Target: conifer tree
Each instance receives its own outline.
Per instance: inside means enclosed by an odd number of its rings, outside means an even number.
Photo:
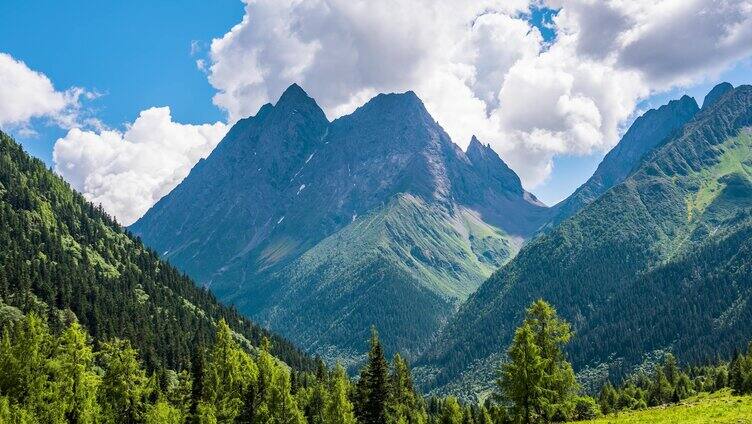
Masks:
[[[204,383],[203,385],[204,378],[205,356],[204,346],[202,344],[198,344],[197,348],[193,352],[191,364],[191,373],[192,381],[191,396],[189,414],[192,417],[196,416],[198,406],[201,401],[204,389]]]
[[[104,371],[99,396],[99,401],[102,406],[104,421],[108,423],[122,423],[127,424],[140,422],[144,419],[145,406],[144,402],[147,395],[147,377],[138,360],[136,351],[131,347],[130,342],[117,339],[111,342],[104,343],[100,352],[100,364]]]
[[[649,400],[652,406],[656,406],[668,403],[671,399],[674,390],[661,367],[657,367],[654,376]]]
[[[290,377],[288,371],[276,363],[269,351],[268,341],[263,343],[258,359],[259,403],[255,410],[254,423],[262,424],[269,423],[304,424],[305,419],[291,393]]]
[[[545,362],[541,355],[541,350],[535,342],[535,335],[529,324],[525,323],[517,329],[512,343],[508,351],[509,361],[503,365],[498,385],[505,400],[512,401],[514,416],[525,424],[530,424],[542,414],[542,409],[545,403]]]
[[[618,395],[618,393],[610,382],[607,382],[601,389],[598,402],[604,415],[609,414],[616,411],[616,407]]]
[[[571,365],[567,360],[562,347],[569,342],[572,336],[572,332],[569,323],[558,317],[555,309],[549,304],[540,298],[527,309],[525,322],[530,326],[534,336],[535,344],[539,347],[541,356],[545,365],[545,377],[543,381],[543,388],[545,395],[542,401],[542,412],[549,419],[566,408],[567,404],[572,401],[576,394],[578,389],[574,373]]]
[[[99,415],[99,405],[97,401],[97,391],[101,382],[99,377],[93,370],[94,357],[92,349],[88,342],[86,332],[75,322],[63,332],[59,339],[55,358],[52,362],[59,391],[59,398],[66,420],[70,423],[86,424],[97,422]]]
[[[389,393],[389,387],[388,364],[384,356],[383,350],[379,339],[377,330],[374,326],[371,330],[370,350],[369,350],[367,363],[361,372],[357,387],[357,399],[358,405],[356,409],[358,421],[363,424],[382,424],[386,422],[386,410]]]
[[[218,324],[215,341],[208,356],[204,371],[202,402],[207,404],[203,409],[206,416],[212,410],[218,422],[232,422],[240,414],[244,404],[243,398],[249,387],[256,381],[259,375],[258,368],[249,354],[239,347],[235,340],[231,330],[223,319]]]
[[[442,412],[440,420],[440,424],[462,424],[463,420],[463,411],[456,397],[450,396],[445,399],[442,408]]]
[[[419,397],[415,392],[409,365],[405,359],[398,353],[393,358],[392,373],[390,377],[388,408],[388,417],[390,422],[404,422],[410,424],[421,424],[427,421],[425,411]]]
[[[348,397],[349,387],[349,383],[344,368],[338,363],[330,380],[328,401],[325,410],[325,418],[324,422],[327,424],[355,424],[356,422],[353,410],[353,406]]]

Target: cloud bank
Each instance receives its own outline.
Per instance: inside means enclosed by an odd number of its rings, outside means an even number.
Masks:
[[[416,91],[432,114],[460,146],[466,146],[472,134],[491,144],[521,177],[526,188],[534,188],[549,176],[555,155],[582,155],[609,150],[637,111],[637,103],[653,94],[711,79],[730,66],[752,56],[752,5],[746,0],[479,0],[471,3],[446,0],[247,0],[242,21],[211,43],[209,56],[196,61],[217,92],[212,101],[226,112],[229,123],[256,113],[261,104],[275,100],[290,83],[298,82],[320,103],[331,119],[349,113],[379,92]],[[79,87],[59,92],[47,77],[6,54],[0,53],[0,127],[31,131],[29,120],[43,117],[70,131],[54,146],[55,169],[94,202],[100,203],[123,223],[130,224],[183,179],[193,165],[212,150],[229,127],[222,123],[193,125],[173,122],[169,108],[147,109],[122,131],[106,129],[96,121],[82,118],[81,100],[94,96]],[[555,31],[555,38],[546,40],[530,18],[540,7],[557,11],[547,26]]]
[[[114,130],[88,131],[75,128],[69,131],[67,135],[56,142],[53,154],[55,170],[94,203],[100,204],[123,224],[129,225],[142,215],[154,204],[182,181],[196,162],[210,153],[227,131],[227,125],[221,123],[194,125],[173,122],[168,106],[143,110],[136,120],[123,132]]]
[[[64,91],[57,91],[50,80],[43,74],[31,69],[23,62],[15,59],[8,54],[0,52],[0,129],[17,128],[24,132],[32,132],[28,124],[32,118],[46,118],[65,128],[77,126],[80,107],[79,99],[81,96],[90,97],[94,95],[78,87],[74,87]]]
[[[617,143],[621,128],[635,112],[637,103],[651,94],[708,79],[736,61],[752,55],[752,6],[747,0],[611,0],[482,1],[472,2],[414,0],[246,0],[245,15],[240,23],[210,45],[209,82],[218,90],[213,102],[228,112],[230,122],[255,113],[262,104],[275,100],[290,82],[299,82],[323,106],[330,118],[349,113],[377,92],[415,90],[458,145],[465,146],[474,133],[494,147],[520,175],[528,188],[543,182],[551,170],[555,154],[584,154],[606,150]],[[553,23],[557,36],[547,43],[528,17],[535,6],[558,10]]]

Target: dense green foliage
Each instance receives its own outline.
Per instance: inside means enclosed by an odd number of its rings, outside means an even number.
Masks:
[[[672,350],[681,363],[699,363],[714,359],[717,354],[728,355],[752,337],[752,301],[749,288],[752,281],[752,136],[752,86],[742,86],[724,94],[642,162],[629,177],[556,228],[527,244],[515,259],[498,271],[467,301],[417,364],[437,370],[425,384],[429,387],[451,385],[479,361],[494,361],[494,355],[513,339],[515,326],[524,319],[519,312],[535,298],[547,298],[572,325],[577,336],[566,348],[576,371],[600,369],[599,379],[609,376],[617,379],[629,373],[648,353]],[[491,373],[478,378],[491,381]]]
[[[257,345],[264,336],[273,340],[273,352],[291,366],[301,369],[313,368],[313,362],[289,343],[253,324],[232,309],[222,307],[207,290],[196,287],[193,282],[130,236],[98,207],[92,205],[44,166],[42,162],[31,158],[9,137],[0,132],[0,302],[47,317],[52,328],[59,329],[76,320],[98,341],[116,338],[126,339],[139,350],[148,369],[163,367],[182,369],[190,363],[191,353],[198,342],[212,338],[217,320],[224,319],[251,345]]]
[[[89,335],[75,322],[55,336],[44,320],[31,313],[26,316],[7,317],[3,322],[0,346],[0,423],[119,423],[138,424],[176,423],[383,424],[427,424],[431,423],[472,424],[507,423],[491,420],[491,413],[483,406],[465,407],[452,398],[431,401],[431,413],[426,403],[414,390],[408,364],[397,355],[391,367],[384,358],[378,338],[374,333],[369,360],[356,384],[352,384],[340,365],[331,372],[322,366],[315,372],[294,372],[270,354],[268,339],[253,355],[242,347],[243,339],[231,330],[223,320],[219,322],[215,338],[208,347],[196,349],[192,372],[159,368],[150,373],[145,370],[137,352],[127,340],[116,339],[98,344],[100,349],[94,349]],[[495,416],[506,417],[497,411]]]
[[[511,403],[513,414],[527,424],[538,420],[549,421],[555,420],[560,421],[573,418],[577,385],[571,365],[567,360],[562,349],[572,336],[569,324],[558,317],[555,310],[543,300],[537,300],[527,310],[526,317],[522,325],[517,329],[508,353],[509,360],[502,367],[501,375],[498,383],[503,399]]]
[[[609,381],[601,389],[598,400],[601,411],[605,414],[614,414],[627,410],[640,410],[649,407],[678,403],[699,393],[712,393],[717,391],[730,389],[734,395],[752,395],[752,342],[745,353],[736,353],[731,361],[710,365],[694,366],[682,369],[678,366],[675,356],[668,354],[662,364],[656,367],[650,372],[641,371],[628,377],[616,388]]]
[[[320,364],[315,372],[296,372],[271,355],[268,338],[252,354],[242,347],[244,340],[221,319],[213,341],[208,346],[195,349],[191,371],[175,371],[161,367],[149,372],[128,340],[116,339],[100,342],[95,350],[88,333],[75,321],[55,335],[45,320],[34,314],[5,314],[0,322],[0,423],[104,423],[155,424],[159,423],[412,424],[489,424],[544,423],[586,419],[623,410],[678,402],[701,391],[716,391],[730,385],[736,394],[749,394],[752,389],[752,349],[727,364],[680,370],[672,356],[650,374],[634,375],[617,389],[609,384],[603,387],[597,406],[593,398],[578,396],[573,374],[561,348],[571,337],[569,326],[544,301],[534,302],[509,349],[510,360],[502,365],[498,396],[482,405],[464,405],[454,397],[422,399],[414,390],[409,365],[397,354],[391,365],[386,361],[375,329],[372,336],[369,358],[356,382],[352,383],[339,365],[332,372]]]

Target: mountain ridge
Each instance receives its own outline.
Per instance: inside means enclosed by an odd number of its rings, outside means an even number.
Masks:
[[[729,351],[752,335],[752,329],[746,324],[752,314],[745,301],[751,294],[747,286],[750,257],[749,242],[737,243],[728,240],[744,240],[752,221],[752,139],[749,128],[752,123],[752,86],[739,86],[709,106],[655,150],[649,153],[635,172],[549,232],[528,243],[517,256],[483,284],[454,317],[418,362],[424,369],[423,387],[453,391],[479,384],[486,388],[491,375],[475,376],[476,381],[451,381],[476,364],[497,361],[525,305],[535,298],[545,297],[572,323],[577,334],[568,352],[576,369],[595,371],[617,378],[649,352],[672,350],[683,360],[697,362],[716,354],[715,345]],[[693,347],[694,339],[703,342]]]
[[[610,188],[624,180],[644,159],[652,150],[658,147],[695,116],[700,110],[695,100],[685,94],[680,99],[672,100],[656,109],[651,109],[636,119],[616,146],[608,152],[591,177],[572,194],[551,209],[553,217],[552,221],[554,225],[572,215],[604,193]]]
[[[328,322],[346,306],[357,319],[352,332],[328,346],[315,346],[317,352],[345,350],[350,357],[364,351],[369,326],[383,320],[366,302],[400,305],[399,291],[414,286],[416,299],[405,319],[417,319],[418,310],[426,312],[423,336],[413,338],[411,329],[384,324],[385,344],[391,352],[399,348],[416,354],[464,298],[497,267],[514,255],[525,237],[533,233],[546,217],[546,207],[522,188],[519,179],[495,152],[475,139],[465,153],[455,144],[431,116],[415,92],[380,94],[348,115],[329,121],[299,86],[291,86],[274,106],[266,105],[254,116],[238,122],[210,156],[195,167],[184,181],[130,228],[190,274],[211,287],[219,297],[238,305],[244,312],[285,333],[282,316],[316,314],[310,305],[282,300],[297,285],[302,285],[326,314],[320,318]],[[378,252],[367,264],[353,257],[351,261],[376,270],[372,276],[365,276],[336,258],[336,252],[317,246],[340,233],[361,249]],[[313,350],[315,335],[325,331],[307,320],[287,336]],[[440,242],[455,246],[439,259],[430,259],[431,252],[442,248]],[[325,265],[337,263],[340,269],[333,274],[310,274]],[[352,294],[346,300],[325,288],[333,284]],[[394,222],[392,216],[410,216],[411,229]],[[366,295],[391,284],[395,289],[373,297]],[[279,107],[294,98],[304,106]],[[362,218],[369,217],[375,228],[360,226]],[[418,300],[437,305],[427,313]],[[363,281],[353,285],[346,276],[358,275]],[[296,276],[304,275],[314,279],[305,285]],[[283,311],[285,305],[294,305],[301,310]],[[283,149],[292,149],[293,154],[281,154]],[[222,178],[214,178],[208,170],[218,173]],[[420,250],[406,244],[422,245]],[[199,204],[188,201],[199,197]]]

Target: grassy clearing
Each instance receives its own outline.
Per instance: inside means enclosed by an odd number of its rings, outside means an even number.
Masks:
[[[727,389],[711,394],[704,393],[685,400],[678,405],[652,408],[646,410],[630,412],[623,412],[616,416],[609,416],[586,422],[593,424],[636,424],[640,423],[663,424],[673,424],[677,423],[690,424],[723,423],[746,424],[752,424],[752,396],[733,396]]]

